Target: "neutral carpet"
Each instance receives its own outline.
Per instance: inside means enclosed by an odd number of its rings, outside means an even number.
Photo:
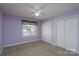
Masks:
[[[2,56],[76,56],[76,54],[63,48],[58,47],[42,41],[35,41],[37,42],[33,42],[19,45],[9,47],[5,48],[4,49],[2,53]]]

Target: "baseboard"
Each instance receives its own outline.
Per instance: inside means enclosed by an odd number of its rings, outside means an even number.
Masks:
[[[38,40],[30,40],[32,41],[20,42],[12,44],[2,46],[4,47],[4,48],[12,46],[20,45],[21,44],[28,43],[36,41],[40,41]]]

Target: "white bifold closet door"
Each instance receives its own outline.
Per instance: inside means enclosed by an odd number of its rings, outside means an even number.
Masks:
[[[78,19],[75,15],[74,17],[72,17],[74,16],[70,17],[66,18],[68,17],[57,20],[57,45],[61,47],[65,48],[69,50],[75,51],[75,53],[77,49],[77,45],[78,33]]]
[[[75,17],[72,17],[65,19],[65,48],[69,50],[76,51],[77,49],[77,37],[78,33],[77,35],[78,29],[78,18],[74,16]]]
[[[57,20],[57,45],[61,47],[64,47],[64,20],[63,19],[59,20],[61,19]]]

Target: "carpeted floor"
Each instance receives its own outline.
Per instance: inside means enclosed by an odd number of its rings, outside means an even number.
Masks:
[[[70,51],[68,51],[64,49],[50,44],[42,41],[35,41],[37,42],[33,42],[19,45],[5,48],[4,49],[2,53],[2,56],[73,56],[74,55],[75,57],[76,54]]]

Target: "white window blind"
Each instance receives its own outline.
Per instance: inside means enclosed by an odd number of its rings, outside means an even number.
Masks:
[[[37,22],[27,21],[23,20],[25,21],[22,21],[22,31],[23,35],[22,33],[23,38],[25,36],[35,36],[37,33]]]

